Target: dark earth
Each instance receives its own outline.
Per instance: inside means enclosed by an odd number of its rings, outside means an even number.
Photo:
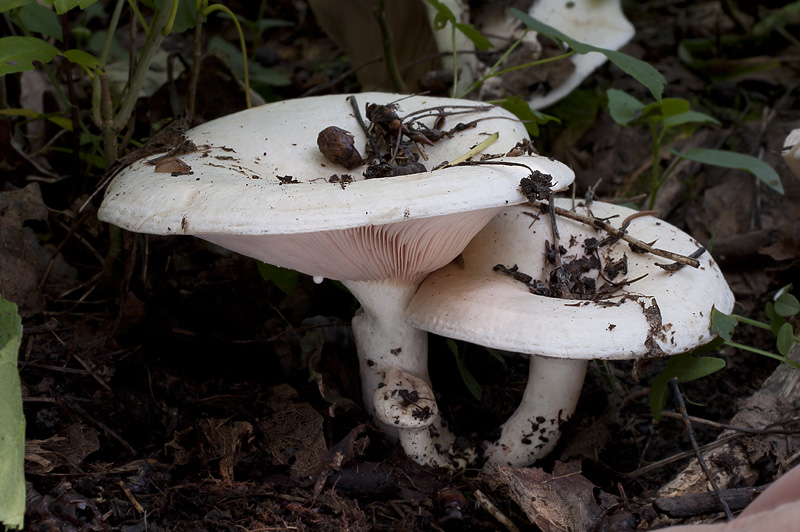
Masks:
[[[193,238],[124,234],[122,251],[110,250],[110,229],[95,217],[102,193],[78,212],[104,177],[89,144],[51,124],[39,120],[35,135],[19,118],[0,118],[0,295],[19,304],[24,330],[19,366],[27,427],[26,477],[28,484],[27,529],[37,531],[297,531],[538,530],[524,501],[537,484],[566,476],[589,521],[571,520],[570,530],[630,531],[676,523],[651,504],[652,494],[689,463],[688,457],[639,472],[641,467],[692,449],[683,422],[668,416],[655,423],[646,392],[665,362],[591,364],[578,409],[554,454],[531,469],[483,473],[477,469],[457,473],[417,466],[386,440],[361,410],[356,354],[348,322],[359,305],[334,281],[317,285],[303,275],[286,292],[260,275],[256,262]],[[659,0],[622,3],[638,34],[622,51],[653,64],[667,78],[666,96],[684,98],[722,123],[670,138],[669,146],[723,148],[759,157],[778,171],[786,193],[781,196],[742,171],[682,163],[659,193],[656,208],[662,217],[709,245],[737,298],[736,313],[766,322],[764,307],[778,289],[800,279],[800,183],[779,157],[785,136],[800,125],[800,9],[783,10],[785,2]],[[606,63],[566,99],[544,111],[561,119],[544,125],[535,147],[574,168],[579,198],[592,186],[599,199],[631,198],[647,191],[652,149],[645,126],[618,126],[604,107],[604,90],[614,86],[648,102],[648,91],[617,68]],[[305,0],[264,2],[263,17],[291,23],[269,29],[255,45],[256,61],[287,74],[285,85],[254,84],[265,101],[362,90],[346,56],[321,30]],[[458,432],[482,441],[514,410],[524,387],[528,363],[519,356],[493,356],[480,346],[458,345],[467,367],[484,389],[479,402],[469,392],[443,339],[431,340],[431,373],[441,409]],[[726,424],[780,364],[776,360],[726,346],[713,354],[726,360],[725,370],[681,386],[690,415]],[[243,109],[245,101],[224,61],[213,59],[203,68],[197,121]],[[168,85],[139,100],[130,137],[141,142],[171,117]],[[771,446],[755,466],[757,475],[733,480],[727,488],[765,486],[792,464],[792,437],[785,436],[788,455]],[[24,107],[20,97],[38,89],[40,109],[54,112],[57,102],[44,76],[23,87],[19,73],[4,77],[4,106]],[[774,337],[767,331],[741,325],[733,336],[736,342],[776,353]],[[231,20],[211,16],[204,35],[239,45]],[[166,38],[164,48],[191,58],[192,30]],[[77,9],[69,13],[70,24],[101,30],[113,8],[86,24]],[[713,441],[723,429],[701,422],[693,425],[699,445]],[[234,1],[226,5],[250,21],[259,16],[257,4]],[[82,114],[90,105],[85,87],[75,96]],[[566,530],[545,518],[536,521],[543,530]],[[504,524],[488,509],[487,498],[512,524]],[[119,34],[124,37],[131,16],[126,8]],[[711,466],[735,471],[740,464],[716,462]],[[1,32],[19,32],[6,17]],[[706,519],[721,517],[714,509],[701,512]]]

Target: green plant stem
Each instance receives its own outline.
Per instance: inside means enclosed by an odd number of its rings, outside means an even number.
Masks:
[[[165,37],[171,33],[177,14],[178,8],[180,3],[181,2],[177,1],[172,4],[172,8],[168,19],[165,25],[161,31],[163,37]]]
[[[660,135],[658,135],[655,124],[650,120],[649,126],[651,131],[652,145],[651,144],[652,155],[652,180],[651,191],[648,206],[649,211],[653,209],[657,193],[660,187],[659,179],[660,175]]]
[[[142,14],[138,8],[135,0],[128,0],[129,5],[141,24],[145,31],[148,36],[150,35],[150,29],[145,19]]]
[[[257,45],[261,40],[263,32],[259,31],[258,23],[263,17],[266,8],[267,0],[261,0],[258,12],[254,22],[246,21],[245,24],[252,34],[252,42],[250,58],[251,63],[256,61]]]
[[[244,77],[246,104],[248,109],[252,107],[250,95],[250,89],[248,63],[246,44],[241,26],[237,18],[229,8],[222,4],[213,4],[206,7],[202,10],[202,15],[207,16],[215,11],[223,11],[231,17],[235,25],[239,35],[240,45],[242,52]]]
[[[132,112],[146,78],[151,63],[164,37],[162,31],[168,22],[173,6],[178,0],[168,0],[163,9],[157,12],[153,21],[147,38],[141,51],[133,77],[130,81],[128,89],[114,118],[113,127],[115,133],[120,132],[127,122]]]
[[[102,93],[101,76],[105,76],[105,72],[101,72],[92,79],[91,115],[93,122],[97,128],[102,129],[103,125],[102,111],[101,107],[102,103]]]
[[[501,56],[481,78],[475,81],[464,91],[458,95],[459,98],[463,98],[474,90],[481,86],[486,80],[495,75],[495,73],[504,60],[505,60],[522,41],[529,31],[527,29]],[[454,97],[455,95],[455,85],[454,87]]]
[[[735,317],[738,322],[743,323],[760,328],[771,331],[771,327],[768,325],[758,321],[735,314],[731,314],[730,316]]]
[[[743,350],[751,352],[777,360],[789,364],[798,369],[800,369],[800,365],[787,357],[775,354],[771,352],[755,348],[734,342],[725,340],[723,343],[726,345]]]
[[[188,97],[188,112],[190,117],[194,117],[196,105],[196,97],[200,66],[202,61],[202,30],[204,17],[200,9],[198,9],[195,27],[195,32],[193,46],[193,58],[192,65],[189,76]]]
[[[574,50],[567,52],[567,53],[549,58],[543,59],[517,66],[508,68],[494,73],[493,76],[497,76],[525,68],[542,65],[551,62],[565,59],[575,54]]]
[[[50,86],[56,93],[58,97],[64,105],[68,107],[70,106],[70,102],[68,98],[64,93],[62,89],[61,84],[56,77],[53,72],[50,64],[42,64],[42,69],[45,74],[50,82]]]
[[[456,32],[455,21],[451,25],[451,43],[453,59],[452,63],[453,65],[453,82],[452,95],[455,96],[457,91],[458,83],[458,55],[456,47],[457,46],[456,39]]]
[[[107,76],[104,71],[98,76],[100,81],[100,93],[101,123],[100,125],[103,137],[104,145],[103,153],[106,170],[110,169],[113,164],[116,160],[118,155],[117,132],[114,128],[113,108]]]
[[[462,98],[478,88],[488,79],[521,69],[542,65],[551,62],[565,59],[575,54],[575,51],[573,50],[561,55],[535,61],[501,70],[496,70],[499,66],[516,47],[520,44],[527,33],[525,33],[509,47],[509,48],[488,71],[478,80],[474,82],[464,91],[457,97]]]
[[[396,57],[393,44],[393,37],[386,18],[385,9],[386,0],[378,0],[373,12],[379,26],[382,38],[383,52],[386,67],[395,90],[402,93],[408,92],[408,90],[398,68]]]
[[[773,331],[770,325],[763,323],[759,321],[744,317],[739,315],[731,314],[730,316],[734,317],[738,322],[753,326],[759,328],[770,331]],[[800,337],[793,334],[793,342],[800,342]]]
[[[126,0],[117,0],[113,13],[108,25],[106,36],[99,60],[101,65],[105,67],[107,63],[108,57],[121,14],[123,8]]]
[[[73,64],[68,61],[64,64],[65,70],[65,76],[67,83],[67,90],[69,98],[69,105],[72,128],[70,135],[72,145],[71,150],[73,173],[79,173],[81,167],[80,163],[79,128],[80,119],[79,121],[78,107],[74,83],[74,79],[72,73]],[[65,51],[70,41],[70,34],[69,17],[66,13],[61,16],[63,51]],[[73,188],[81,180],[72,180]]]

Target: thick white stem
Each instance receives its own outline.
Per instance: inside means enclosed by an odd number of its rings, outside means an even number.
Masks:
[[[387,383],[387,376],[413,377],[419,380],[429,392],[431,402],[436,406],[428,371],[427,332],[408,325],[404,317],[405,311],[417,288],[418,283],[404,283],[397,281],[364,282],[360,281],[342,281],[362,306],[351,321],[358,354],[362,387],[362,398],[365,409],[370,415],[374,415],[376,391]],[[475,457],[468,454],[466,458],[450,457],[455,437],[446,427],[437,408],[433,408],[426,434],[411,435],[407,430],[400,440],[410,458],[421,464],[464,468]],[[390,439],[395,440],[402,431],[394,424],[376,418],[377,423]]]
[[[421,379],[430,386],[430,380],[427,367],[427,333],[406,324],[404,317],[405,310],[416,291],[417,284],[406,284],[396,281],[342,281],[360,303],[361,307],[352,320],[352,329],[354,334],[359,360],[363,402],[366,410],[370,415],[374,415],[373,396],[375,391],[384,381],[388,370],[397,369]]]
[[[551,452],[560,438],[560,428],[574,413],[584,381],[588,361],[548,358],[537,356],[531,356],[529,376],[522,400],[518,408],[502,426],[500,438],[494,442],[487,442],[486,457],[486,468],[495,465],[521,467],[529,465]]]

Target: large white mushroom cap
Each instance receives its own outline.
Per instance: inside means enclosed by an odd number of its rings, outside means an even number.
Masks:
[[[366,139],[344,94],[283,101],[236,113],[194,128],[186,134],[199,150],[178,157],[191,168],[191,175],[158,174],[147,160],[137,161],[121,172],[111,183],[99,212],[100,219],[138,233],[195,235],[272,264],[292,268],[311,275],[358,280],[395,278],[426,273],[450,261],[499,208],[525,201],[518,188],[519,180],[530,172],[518,166],[456,167],[413,175],[364,180],[364,165],[352,171],[355,182],[345,185],[328,182],[331,175],[352,173],[326,160],[317,147],[317,133],[329,126],[337,126],[353,134],[356,147],[364,154]],[[428,168],[456,158],[494,132],[500,134],[490,153],[504,153],[527,136],[522,122],[498,107],[448,118],[445,129],[480,118],[493,117],[426,148]],[[574,179],[571,171],[560,163],[544,157],[530,156],[513,159],[552,176],[555,190],[566,186]],[[399,101],[399,116],[435,106],[458,105],[481,106],[475,102],[413,95]],[[385,93],[356,94],[362,112],[367,103],[388,104],[404,97]],[[422,121],[432,128],[435,116]]]
[[[600,250],[601,264],[627,257],[627,280],[647,275],[619,291],[616,296],[602,301],[568,300],[531,294],[526,285],[492,269],[495,265],[518,266],[520,271],[546,283],[553,266],[545,261],[544,240],[553,240],[548,216],[531,217],[535,210],[524,205],[503,210],[475,237],[463,252],[463,268],[452,263],[427,277],[407,310],[408,321],[412,325],[437,334],[499,349],[556,358],[587,359],[624,359],[648,355],[681,353],[708,342],[713,338],[710,328],[712,306],[723,312],[731,312],[735,300],[721,272],[708,252],[700,256],[700,268],[685,267],[669,273],[655,264],[671,262],[660,257],[632,252],[627,243],[622,241]],[[657,247],[688,256],[702,247],[696,240],[666,222],[647,216],[632,220],[627,232],[644,242],[656,242]],[[563,261],[585,256],[583,243],[586,238],[602,239],[607,235],[581,223],[557,217],[561,245],[568,249]],[[603,219],[614,216],[618,223],[636,212],[625,207],[595,202],[590,206],[594,216]],[[554,203],[568,210],[572,201],[560,199]]]

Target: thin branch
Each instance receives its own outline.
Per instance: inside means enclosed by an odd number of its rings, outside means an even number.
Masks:
[[[732,520],[733,516],[729,506],[716,482],[708,469],[695,437],[692,424],[691,425],[683,398],[678,385],[677,377],[673,377],[668,383],[677,401],[694,451],[699,464],[721,504],[728,519]]]
[[[369,130],[364,121],[359,108],[358,103],[355,97],[351,95],[346,98],[350,103],[354,113],[354,115],[359,125],[362,129],[370,145],[370,147],[376,157],[381,158],[381,153],[370,133]]]
[[[703,424],[725,430],[729,430],[752,434],[759,434],[763,435],[770,434],[776,434],[785,435],[800,434],[800,429],[783,429],[757,428],[738,426],[721,423],[693,416],[689,416],[689,420],[695,423]],[[661,416],[676,419],[684,419],[683,415],[676,412],[662,411]]]
[[[678,263],[696,268],[700,267],[700,262],[695,258],[656,248],[631,236],[623,230],[617,229],[612,226],[607,222],[598,218],[586,216],[539,201],[532,201],[532,205],[542,208],[548,209],[552,208],[556,214],[588,225],[606,231],[614,237],[625,241],[631,244],[634,248],[674,261]]]

